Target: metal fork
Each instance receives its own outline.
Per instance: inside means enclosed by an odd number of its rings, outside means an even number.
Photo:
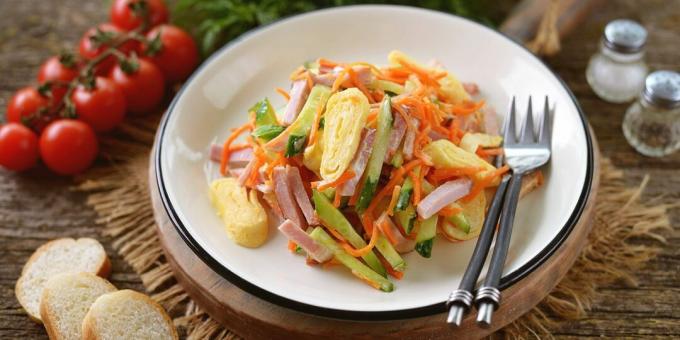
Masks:
[[[525,174],[544,165],[549,161],[551,154],[551,136],[552,124],[549,106],[548,98],[546,95],[543,113],[539,115],[538,121],[541,122],[538,136],[535,132],[531,96],[528,103],[527,114],[519,138],[516,135],[515,121],[516,115],[515,99],[513,98],[511,109],[506,121],[504,135],[504,151],[506,163],[510,167],[512,174],[507,190],[504,196],[499,228],[489,268],[482,286],[477,290],[475,301],[478,310],[477,323],[483,327],[489,327],[492,320],[493,313],[499,305],[501,296],[498,288],[509,247],[515,214],[521,188],[522,179]]]

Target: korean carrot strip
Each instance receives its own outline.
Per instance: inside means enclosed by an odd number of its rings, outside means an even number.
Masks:
[[[343,243],[342,246],[349,254],[355,257],[360,257],[364,256],[370,252],[374,247],[377,241],[379,234],[378,228],[374,228],[372,231],[370,240],[368,244],[364,247],[359,249],[355,249],[347,243]]]
[[[355,174],[352,170],[347,170],[336,179],[333,181],[320,185],[319,185],[315,188],[319,191],[322,191],[328,188],[333,188],[337,187],[353,178]]]
[[[246,123],[240,127],[235,129],[231,134],[226,140],[223,145],[220,164],[220,172],[222,175],[226,175],[228,168],[228,162],[231,149],[230,150],[231,143],[235,140],[244,132],[252,129],[252,125],[250,123]]]
[[[443,208],[439,211],[439,215],[446,217],[449,217],[457,214],[461,212],[462,212],[462,208],[458,208],[448,207],[448,206]]]
[[[341,203],[341,199],[342,197],[340,191],[341,190],[336,190],[335,193],[333,202],[333,206],[336,208],[338,208],[339,207]]]
[[[477,149],[476,154],[482,157],[491,156],[495,156],[502,155],[503,153],[503,148],[497,147],[499,148],[487,148],[489,149],[479,148]]]
[[[396,185],[393,190],[390,202],[387,209],[387,213],[390,217],[391,216],[393,215],[393,211],[395,207],[398,200],[399,194],[402,186]]]
[[[484,99],[479,101],[479,102],[475,103],[471,101],[466,101],[461,104],[452,106],[452,113],[456,115],[468,115],[473,113],[477,111],[483,107],[485,103]]]
[[[294,252],[297,248],[297,246],[295,242],[289,240],[288,242],[288,246],[287,246],[289,251]]]
[[[495,170],[489,174],[478,180],[474,183],[472,188],[468,194],[461,199],[465,202],[468,202],[474,198],[493,182],[496,178],[501,176],[509,170],[508,164],[504,166]]]
[[[278,93],[282,96],[283,96],[286,101],[288,101],[290,100],[290,96],[289,93],[282,88],[280,87],[278,87],[275,89],[277,93]]]

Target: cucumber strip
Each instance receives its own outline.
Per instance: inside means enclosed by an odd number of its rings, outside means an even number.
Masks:
[[[438,217],[439,216],[435,215],[423,221],[419,221],[416,223],[420,223],[420,228],[416,237],[416,251],[422,256],[426,258],[431,258],[431,252],[435,235],[436,235]]]
[[[375,246],[392,268],[396,271],[404,271],[406,267],[406,263],[403,259],[388,240],[384,236],[380,235],[378,238]]]
[[[403,154],[400,149],[392,156],[391,165],[394,167],[401,167],[403,164]]]
[[[465,215],[461,212],[459,213],[448,217],[445,219],[466,234],[470,232],[471,226],[468,220]]]
[[[377,89],[381,89],[384,91],[393,93],[396,95],[402,94],[405,90],[403,86],[397,83],[391,81],[383,80],[377,79],[379,80],[374,80],[372,84],[371,85],[372,87]]]
[[[285,128],[281,126],[275,125],[263,125],[256,127],[252,134],[253,136],[266,142],[278,136],[282,132],[283,132]]]
[[[278,125],[278,123],[275,112],[273,108],[268,99],[269,98],[265,98],[258,102],[251,107],[249,110],[255,114],[255,123],[256,127],[267,125]]]
[[[404,230],[406,234],[410,234],[415,224],[417,217],[416,211],[413,205],[409,204],[404,210],[395,211],[394,214],[398,223]]]
[[[312,197],[314,203],[316,212],[319,218],[325,222],[327,226],[332,227],[350,243],[356,249],[362,248],[367,245],[363,238],[357,233],[353,227],[340,211],[336,209],[328,198],[314,189]],[[382,276],[386,276],[386,270],[374,252],[370,252],[362,257],[366,264]]]
[[[377,273],[357,259],[350,255],[341,247],[320,227],[316,227],[310,234],[311,238],[329,248],[333,253],[335,259],[350,269],[352,273],[372,286],[385,292],[390,292],[394,290],[394,285],[389,280]]]
[[[399,196],[397,202],[395,206],[395,212],[403,210],[407,208],[410,204],[411,197],[413,192],[413,183],[410,177],[407,177],[404,182],[400,191]]]
[[[315,85],[311,90],[307,100],[296,119],[288,128],[290,132],[288,138],[285,156],[290,157],[302,152],[305,146],[307,137],[311,129],[317,109],[325,104],[330,95],[331,89],[328,87],[321,85]]]
[[[375,193],[383,164],[387,151],[393,118],[391,111],[391,101],[389,96],[385,96],[377,119],[377,129],[374,144],[364,176],[364,184],[358,201],[356,207],[358,212],[362,212],[367,208]]]

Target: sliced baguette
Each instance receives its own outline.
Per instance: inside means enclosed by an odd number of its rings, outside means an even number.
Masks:
[[[83,339],[88,340],[99,339],[103,340],[114,339],[178,339],[178,335],[170,318],[162,307],[145,295],[131,290],[121,290],[100,296],[91,306],[82,323],[82,329]]]
[[[103,247],[98,241],[88,238],[81,238],[77,240],[70,238],[63,238],[51,241],[41,246],[34,252],[25,265],[15,287],[15,293],[19,302],[31,318],[37,322],[41,322],[40,311],[40,300],[43,288],[47,281],[56,274],[86,272],[93,273],[103,277],[108,276],[110,269],[110,262]]]
[[[90,273],[75,273],[59,274],[48,280],[43,290],[40,306],[40,315],[50,339],[69,340],[78,340],[82,338],[82,322],[90,307],[99,296],[116,291],[116,287],[103,278]]]

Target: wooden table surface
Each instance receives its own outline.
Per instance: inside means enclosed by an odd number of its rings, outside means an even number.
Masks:
[[[661,159],[650,159],[637,154],[625,141],[620,128],[622,117],[627,105],[608,104],[595,96],[586,83],[584,72],[589,57],[597,48],[599,37],[605,24],[612,19],[625,17],[641,21],[649,30],[647,61],[653,69],[680,70],[680,1],[607,1],[607,6],[591,15],[563,44],[562,53],[548,60],[549,65],[566,81],[578,98],[596,132],[603,154],[611,158],[617,166],[624,168],[631,184],[637,183],[647,172],[652,177],[645,197],[660,195],[676,200],[680,197],[680,153]],[[94,213],[85,206],[83,195],[69,191],[70,179],[53,176],[45,169],[36,169],[24,174],[15,174],[0,170],[0,338],[46,338],[44,330],[25,315],[14,296],[14,284],[25,261],[38,246],[51,239],[59,237],[97,237],[103,241],[113,262],[112,281],[119,288],[143,289],[140,280],[110,247],[110,240],[102,239],[94,222]],[[673,231],[668,234],[668,241],[660,255],[637,273],[640,285],[633,287],[621,282],[600,289],[601,295],[595,302],[588,318],[570,324],[557,334],[557,338],[612,337],[680,337],[680,210],[671,211]],[[74,0],[1,0],[0,5],[0,116],[4,115],[7,102],[14,91],[34,81],[38,67],[45,58],[75,44],[88,26],[106,20],[105,2]],[[639,243],[655,244],[646,239]]]

